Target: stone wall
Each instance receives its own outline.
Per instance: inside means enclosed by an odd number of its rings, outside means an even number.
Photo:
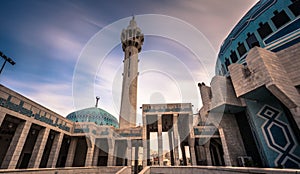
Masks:
[[[300,170],[288,169],[278,169],[262,168],[258,168],[238,167],[225,167],[205,166],[199,166],[195,167],[195,166],[191,167],[187,166],[188,167],[179,167],[173,166],[175,167],[147,167],[142,170],[139,174],[168,174],[173,174],[192,173],[211,174],[211,173],[216,174],[275,174],[273,173],[280,174],[296,174],[300,173]]]
[[[276,55],[277,54],[262,48],[256,47],[249,51],[249,53],[246,59],[247,67],[239,64],[233,64],[229,66],[230,73],[233,85],[238,98],[239,97],[262,86],[266,86],[267,89],[280,100],[285,105],[289,108],[295,108],[300,105],[300,96],[297,90],[293,85],[293,83],[289,76],[289,73],[284,69],[288,69],[288,67],[285,68],[283,62],[284,62],[283,57],[278,57],[284,55],[283,53]]]
[[[127,168],[132,169],[129,167],[116,166],[112,167],[80,167],[64,168],[58,169],[60,168],[56,168],[32,169],[24,169],[4,170],[0,170],[0,173],[11,174],[21,174],[19,173],[26,174],[50,174],[48,173],[55,174],[94,174],[98,173],[105,174],[114,174],[120,171],[121,174],[129,174]],[[126,168],[126,170],[124,169],[122,168]]]
[[[277,56],[281,58],[280,59],[282,62],[282,64],[292,82],[294,86],[299,86],[300,84],[300,75],[299,77],[300,71],[300,43],[295,45],[294,45],[277,53]]]

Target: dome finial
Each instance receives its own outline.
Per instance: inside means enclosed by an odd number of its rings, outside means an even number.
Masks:
[[[98,105],[98,102],[100,98],[99,96],[96,96],[96,102],[95,106],[97,109]]]

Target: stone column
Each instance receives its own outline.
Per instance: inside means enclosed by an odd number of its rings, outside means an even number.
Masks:
[[[174,146],[173,145],[174,149],[174,164],[175,166],[179,166],[180,162],[179,164],[179,158],[178,143],[179,143],[178,140],[179,135],[178,130],[178,114],[174,114],[173,117],[173,126]]]
[[[55,168],[56,166],[57,161],[59,154],[62,142],[64,135],[64,133],[57,133],[54,138],[53,142],[49,156],[47,164],[47,168]]]
[[[198,161],[201,162],[200,165],[204,165],[203,162],[205,159],[206,161],[206,155],[204,145],[198,145],[200,146],[196,146],[198,154]]]
[[[206,156],[207,164],[208,166],[212,166],[212,161],[209,146],[210,148],[210,141],[207,141],[207,142],[204,146]]]
[[[222,128],[219,128],[219,132],[220,136],[223,149],[224,154],[224,158],[225,166],[232,166],[229,153],[225,137],[224,132]]]
[[[169,145],[170,151],[170,155],[171,165],[174,165],[174,150],[172,149],[174,149],[173,145],[172,132],[170,129],[168,132]]]
[[[147,139],[143,139],[143,167],[144,169],[147,165],[148,157],[148,141],[147,143],[148,140]]]
[[[132,165],[132,160],[131,162],[132,158],[132,144],[130,139],[128,140],[127,141],[127,166],[131,167]],[[144,160],[143,163],[144,165]]]
[[[40,130],[35,144],[34,147],[33,152],[32,150],[32,155],[29,162],[28,167],[29,168],[39,168],[39,167],[43,154],[47,141],[50,131],[50,129],[48,128],[42,128],[44,129]]]
[[[190,145],[189,143],[190,152],[191,164],[192,166],[196,166],[197,164],[195,152],[195,147],[194,149],[195,145],[195,139],[190,138]]]
[[[108,157],[107,166],[115,166],[114,153],[115,140],[113,139],[107,139],[108,143]]]
[[[86,168],[88,166],[92,166],[93,162],[93,158],[95,147],[94,139],[91,137],[87,138],[86,136],[87,146],[88,146],[87,149],[85,164]]]
[[[158,126],[158,149],[159,161],[159,165],[162,166],[163,166],[163,149],[162,134],[162,116],[160,115],[157,116],[158,120],[157,122]]]
[[[6,113],[4,112],[0,112],[0,128],[1,126],[3,121],[6,115]]]
[[[148,148],[147,150],[148,146],[147,131],[147,126],[146,115],[143,115],[143,136],[142,134],[143,138],[142,136],[143,144],[143,167],[144,169],[147,165],[148,157]]]
[[[26,122],[22,122],[17,126],[16,131],[11,142],[3,161],[2,164],[1,168],[15,169],[17,165],[18,161],[24,145],[29,131],[32,124],[31,122],[27,121]]]
[[[100,151],[99,149],[100,148],[95,145],[94,155],[93,160],[93,164],[91,165],[95,166],[99,165],[98,164],[99,150]]]
[[[72,167],[75,154],[78,140],[78,138],[74,137],[75,138],[71,138],[70,144],[67,157],[65,166],[68,167]]]

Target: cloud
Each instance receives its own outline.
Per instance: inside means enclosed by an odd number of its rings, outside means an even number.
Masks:
[[[30,1],[30,3],[13,3],[7,2],[3,4],[1,19],[3,25],[0,29],[0,37],[10,41],[4,47],[16,55],[17,63],[15,67],[16,71],[12,73],[7,72],[6,76],[3,82],[10,87],[31,98],[35,101],[65,116],[74,109],[72,91],[72,76],[77,59],[82,49],[92,36],[105,26],[119,19],[135,14],[163,14],[179,18],[193,25],[207,37],[213,46],[217,50],[226,36],[242,16],[257,0],[242,1],[238,0],[197,0],[183,1],[179,0],[167,1],[116,1],[108,3],[101,1],[78,1]],[[139,87],[139,104],[158,101],[155,96],[162,96],[166,102],[179,101],[181,92],[191,87],[194,92],[183,95],[192,98],[200,94],[196,84],[203,81],[208,84],[210,79],[204,69],[214,72],[214,63],[208,64],[202,64],[188,51],[179,43],[170,42],[162,39],[151,42],[151,38],[145,38],[144,51],[155,50],[165,51],[177,57],[176,61],[181,61],[191,73],[194,83],[186,79],[180,71],[182,67],[180,63],[175,65],[169,62],[170,58],[147,57],[141,54]],[[99,106],[105,109],[118,117],[122,82],[122,65],[123,53],[119,45],[107,57],[95,75],[95,81],[93,94],[101,97]],[[151,69],[169,69],[168,74],[177,80],[170,80],[166,74],[158,74],[154,72],[142,75],[142,72],[148,67],[155,67]],[[109,40],[94,46],[100,49],[107,44]],[[117,32],[118,39],[121,28],[117,28],[112,32]],[[86,69],[85,73],[96,73]],[[93,100],[87,106],[93,106]],[[176,83],[180,83],[179,91]],[[170,28],[170,32],[177,29]],[[93,65],[96,62],[88,62]],[[196,108],[201,106],[194,104]],[[157,86],[157,81],[161,82]],[[14,13],[10,12],[14,9]]]
[[[47,45],[48,55],[54,58],[65,61],[68,60],[74,61],[77,60],[77,57],[79,54],[84,45],[80,40],[66,31],[56,28],[50,27],[45,30],[43,30],[41,35],[44,36],[42,41],[41,42],[45,43]]]
[[[162,8],[155,8],[153,13],[160,13],[180,18],[180,19],[184,20],[193,25],[203,33],[210,41],[217,51],[222,42],[229,33],[234,26],[241,18],[258,0],[250,0],[246,1],[236,0],[228,0],[224,1],[216,0],[194,0],[186,1],[177,0],[173,1],[165,1],[169,3]],[[157,6],[159,6],[159,2],[157,2]]]
[[[26,97],[43,106],[63,116],[65,116],[70,113],[74,110],[73,103],[72,95],[70,94],[71,84],[59,83],[52,83],[34,82],[22,83],[22,82],[3,79],[5,80],[2,80],[6,82],[6,86],[20,93]]]

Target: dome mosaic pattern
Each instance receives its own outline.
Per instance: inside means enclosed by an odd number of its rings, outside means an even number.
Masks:
[[[98,125],[104,125],[113,126],[116,128],[118,128],[118,120],[112,115],[106,111],[102,109],[94,107],[90,108],[88,108],[76,111],[69,114],[66,118],[74,122],[93,122]]]

